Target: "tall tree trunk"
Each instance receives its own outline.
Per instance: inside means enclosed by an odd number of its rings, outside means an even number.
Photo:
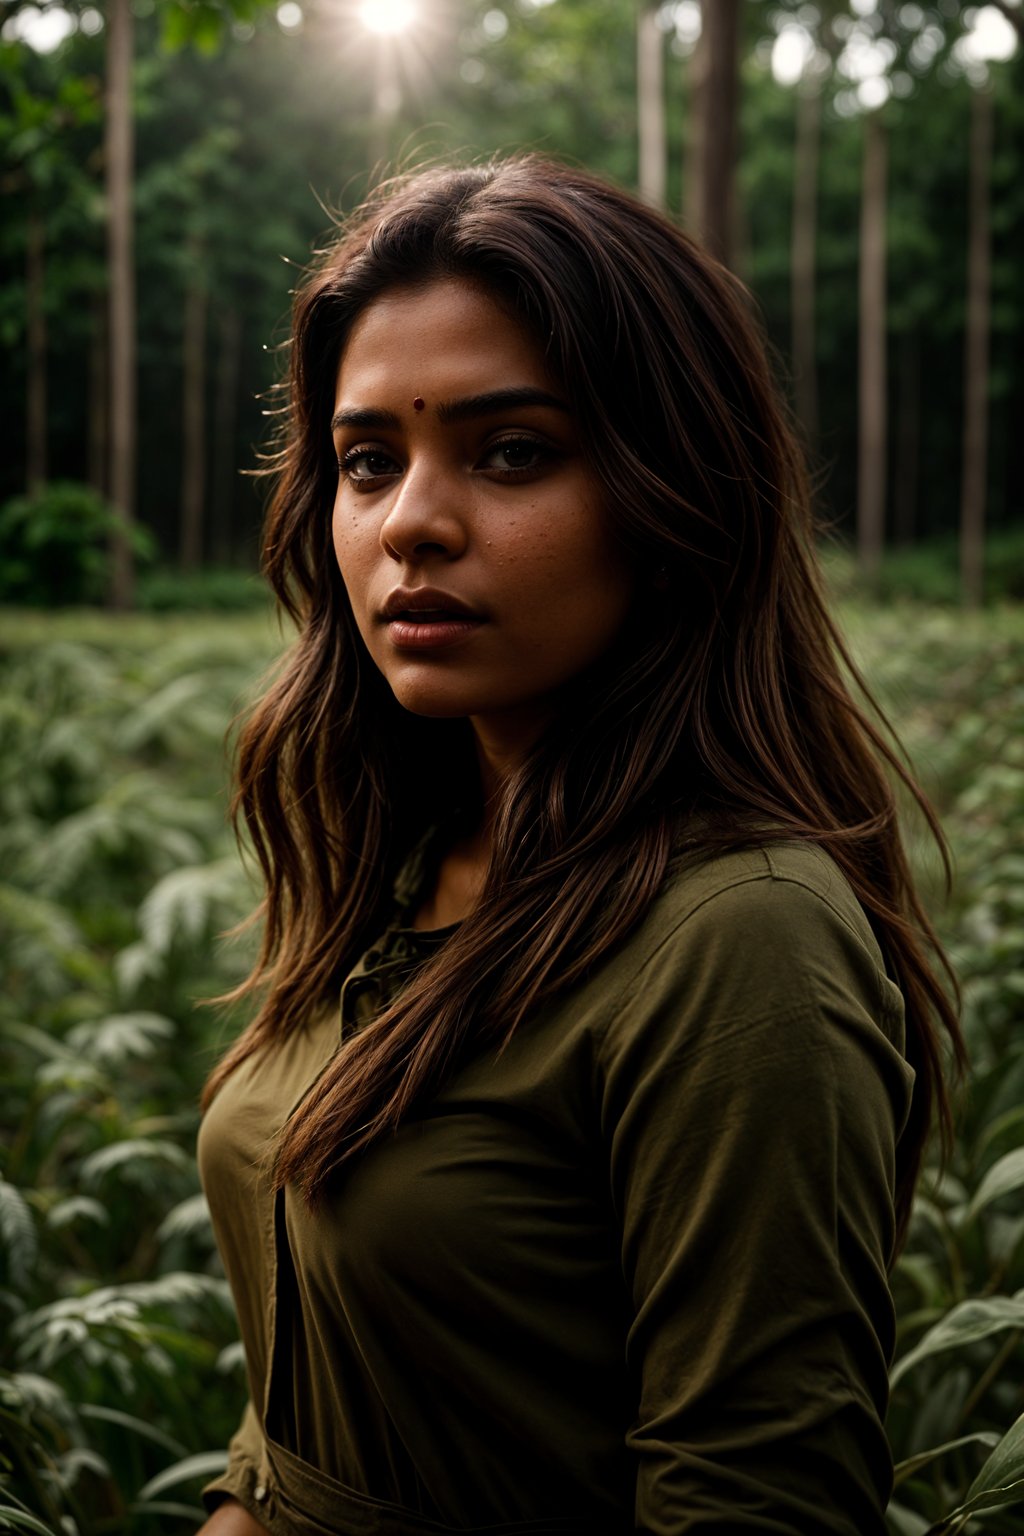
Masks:
[[[913,541],[916,528],[920,449],[921,383],[920,341],[916,332],[912,331],[903,338],[899,356],[899,382],[897,440],[894,486],[893,530],[895,543],[908,547]]]
[[[212,514],[213,553],[217,563],[226,564],[231,561],[231,519],[236,483],[236,435],[242,335],[241,318],[236,308],[228,307],[220,313],[218,344],[218,364],[216,384]]]
[[[809,445],[816,442],[818,430],[815,313],[817,193],[821,119],[821,94],[817,87],[803,85],[797,89],[797,107],[791,259],[791,295],[792,351],[796,411]]]
[[[27,340],[27,409],[26,484],[30,492],[41,489],[47,481],[47,336],[45,306],[45,227],[42,213],[34,207],[29,214],[26,265]]]
[[[188,253],[183,335],[183,392],[182,407],[183,441],[181,495],[180,564],[185,571],[197,570],[202,563],[205,475],[205,366],[207,297],[201,248],[190,240]]]
[[[133,605],[135,580],[133,551],[128,532],[135,517],[136,431],[136,323],[133,232],[134,137],[131,92],[133,49],[133,18],[129,0],[111,0],[107,10],[106,169],[109,278],[110,449],[109,495],[125,526],[112,536],[111,606],[122,610]]]
[[[859,418],[857,528],[858,557],[863,574],[871,584],[878,580],[884,540],[887,463],[886,324],[886,205],[887,147],[884,127],[879,111],[865,115],[860,235],[859,310]]]
[[[707,38],[707,77],[703,97],[704,110],[701,140],[700,208],[698,226],[701,237],[714,255],[728,266],[732,262],[734,246],[735,165],[738,135],[739,0],[713,0],[703,7],[703,20]]]
[[[659,23],[659,5],[652,6],[648,0],[638,0],[637,21],[637,87],[639,191],[641,196],[655,207],[664,208],[666,199],[666,131],[664,89],[664,34]]]
[[[108,495],[109,442],[108,438],[110,386],[108,372],[108,357],[107,336],[108,306],[104,298],[97,296],[92,307],[93,323],[89,349],[88,447],[87,470],[87,482],[102,496]]]
[[[683,167],[682,212],[686,228],[699,239],[703,205],[703,189],[705,106],[708,52],[706,31],[702,29],[688,63],[687,75],[688,93],[687,133]]]
[[[963,601],[971,607],[979,606],[983,600],[987,462],[991,259],[990,230],[990,180],[993,128],[993,92],[984,87],[972,90],[969,171],[969,201],[967,299],[965,350],[965,403],[960,534],[960,570]]]

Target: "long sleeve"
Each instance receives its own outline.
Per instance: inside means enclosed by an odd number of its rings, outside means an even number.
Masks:
[[[842,878],[830,864],[824,891],[786,877],[765,857],[763,874],[724,884],[678,925],[635,977],[603,1041],[600,1061],[603,1127],[631,1310],[626,1362],[639,1409],[627,1437],[637,1470],[636,1530],[654,1536],[718,1530],[882,1536],[892,1462],[883,1429],[894,1321],[886,1274],[892,1246],[895,1143],[906,1115],[912,1075],[902,1056],[902,1000],[885,974],[870,928]]]
[[[226,1497],[233,1497],[248,1507],[252,1508],[252,1492],[258,1478],[264,1444],[251,1399],[246,1404],[239,1426],[229,1443],[227,1465],[223,1473],[203,1488],[202,1497],[207,1511],[212,1512]]]

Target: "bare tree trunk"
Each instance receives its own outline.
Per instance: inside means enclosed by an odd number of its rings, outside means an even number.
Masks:
[[[242,328],[238,310],[230,306],[220,314],[218,345],[218,364],[216,388],[213,480],[214,488],[212,507],[214,557],[219,564],[228,564],[231,558],[231,513],[234,500],[236,467],[235,453]]]
[[[911,545],[915,534],[919,475],[921,383],[920,372],[920,343],[916,332],[911,332],[904,337],[900,348],[897,451],[895,468],[893,529],[895,542],[902,546]]]
[[[886,205],[887,147],[884,126],[878,111],[865,116],[860,235],[859,312],[859,423],[857,525],[858,556],[862,572],[869,582],[877,581],[884,542],[887,459],[886,330]]]
[[[664,86],[664,34],[659,23],[659,7],[650,5],[647,0],[638,0],[637,23],[637,86],[639,190],[641,196],[655,207],[664,208],[666,199],[666,132]]]
[[[707,82],[703,94],[704,106],[701,153],[699,233],[711,252],[727,265],[732,263],[734,246],[735,167],[738,132],[739,0],[713,0],[703,7],[704,28],[707,35]]]
[[[987,463],[990,308],[991,289],[990,180],[993,128],[993,93],[984,87],[972,90],[970,144],[967,303],[965,350],[965,404],[960,535],[960,561],[962,600],[969,606],[976,607],[983,601]]]
[[[183,440],[181,496],[180,557],[181,567],[188,572],[198,569],[202,562],[205,476],[205,370],[207,297],[202,252],[195,242],[189,242],[184,317],[183,354],[183,395],[182,406]]]
[[[133,206],[134,139],[131,92],[133,49],[133,19],[129,0],[111,0],[107,11],[106,170],[110,303],[109,337],[110,359],[110,461],[109,484],[111,500],[127,526],[112,535],[111,606],[119,610],[133,606],[135,578],[133,550],[127,531],[134,522],[136,457],[136,326],[133,236]]]
[[[703,185],[705,110],[708,53],[706,32],[702,30],[689,61],[687,74],[689,101],[687,132],[683,172],[683,220],[688,230],[699,239],[704,197]]]
[[[817,87],[798,87],[791,259],[792,352],[796,411],[808,443],[814,444],[818,431],[815,313],[817,188],[820,149],[821,95]]]
[[[27,345],[27,403],[26,484],[30,492],[43,489],[47,478],[47,335],[45,305],[45,227],[42,215],[37,208],[29,213],[26,264]]]
[[[88,450],[87,467],[87,482],[100,494],[106,496],[108,492],[109,445],[108,438],[108,408],[110,388],[108,372],[107,321],[107,304],[101,297],[93,303],[93,326],[89,350]]]

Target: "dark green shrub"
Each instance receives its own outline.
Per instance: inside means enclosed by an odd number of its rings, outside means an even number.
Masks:
[[[63,606],[103,602],[109,583],[109,540],[121,522],[118,512],[92,488],[75,482],[54,482],[37,491],[9,500],[0,507],[0,601],[35,606]],[[129,537],[137,559],[151,560],[155,549],[151,535],[144,528],[132,527]]]
[[[960,604],[959,546],[955,535],[908,546],[886,548],[873,591],[858,572],[853,549],[837,542],[828,542],[822,550],[833,594],[840,599],[864,599],[890,604],[907,600],[937,606],[956,606]],[[984,596],[986,604],[1024,600],[1024,528],[993,530],[985,540]]]
[[[212,567],[188,573],[161,568],[148,571],[139,580],[136,605],[140,610],[152,612],[204,611],[237,612],[270,607],[270,589],[256,571],[219,567]]]

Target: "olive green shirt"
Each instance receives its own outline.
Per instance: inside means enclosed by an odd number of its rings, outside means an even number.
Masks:
[[[239,1066],[203,1118],[200,1168],[246,1349],[251,1396],[223,1476],[204,1490],[208,1506],[231,1494],[278,1536],[416,1536],[451,1531],[530,1536],[674,1536],[708,1530],[881,1536],[892,1467],[883,1427],[894,1320],[886,1270],[892,1249],[895,1146],[908,1111],[913,1075],[903,1057],[903,1007],[863,912],[838,868],[820,850],[791,844],[716,857],[671,879],[636,929],[591,974],[523,1024],[501,1056],[489,1047],[461,1066],[444,1089],[355,1164],[315,1214],[291,1186],[275,1196],[268,1153],[274,1134],[343,1041],[393,995],[424,951],[444,939],[397,925],[354,967],[335,1010]]]

